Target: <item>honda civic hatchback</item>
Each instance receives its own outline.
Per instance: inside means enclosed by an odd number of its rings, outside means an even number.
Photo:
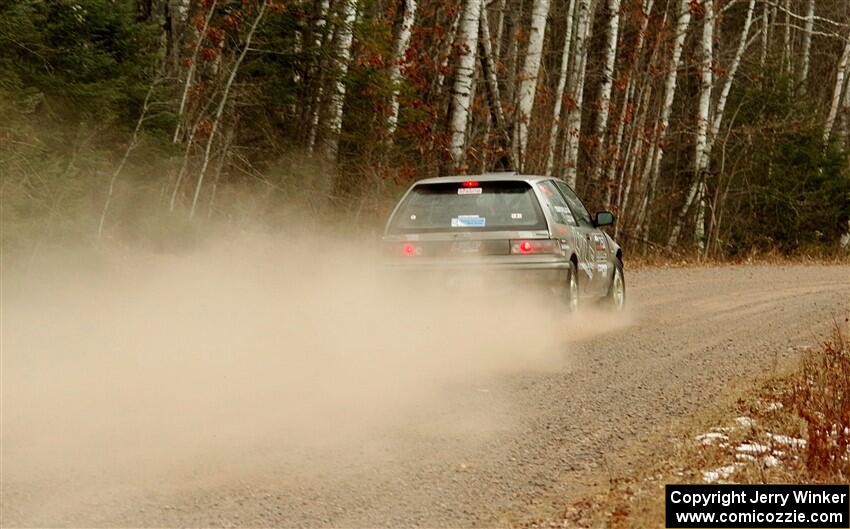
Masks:
[[[599,300],[619,311],[625,303],[625,285],[622,249],[602,228],[615,222],[614,214],[604,211],[591,215],[571,188],[563,181],[552,177],[519,175],[512,173],[493,173],[483,175],[442,177],[420,180],[409,188],[394,209],[386,225],[382,243],[388,266],[394,269],[419,274],[437,271],[451,279],[464,279],[504,274],[511,276],[511,282],[545,284],[572,312],[587,300]]]

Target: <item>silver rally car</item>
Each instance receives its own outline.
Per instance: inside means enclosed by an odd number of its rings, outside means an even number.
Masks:
[[[513,173],[487,173],[489,174],[442,177],[420,180],[412,185],[398,203],[388,220],[383,238],[384,253],[391,268],[417,273],[438,272],[461,282],[507,271],[520,283],[543,282],[574,312],[584,300],[601,300],[614,309],[621,309],[625,301],[625,284],[621,249],[613,239],[599,228],[614,223],[614,214],[600,211],[592,217],[571,188],[563,181],[552,177],[521,175]]]

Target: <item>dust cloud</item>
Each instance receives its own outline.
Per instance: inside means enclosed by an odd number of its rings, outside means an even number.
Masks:
[[[508,373],[568,368],[568,342],[626,324],[628,319],[590,313],[573,319],[521,284],[508,293],[445,288],[393,275],[382,269],[377,244],[324,236],[298,237],[246,234],[223,237],[189,253],[165,255],[121,248],[82,261],[51,255],[51,265],[21,274],[4,272],[2,308],[2,477],[4,524],[59,521],[85,499],[144,494],[147,490],[192,489],[237,478],[249,480],[256,470],[276,466],[307,479],[314,472],[376,463],[393,444],[380,441],[409,430],[486,437],[510,427],[510,401],[465,406],[457,397],[496,383]]]

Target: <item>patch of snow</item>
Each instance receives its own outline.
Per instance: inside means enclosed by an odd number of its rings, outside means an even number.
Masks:
[[[762,454],[770,452],[770,447],[761,444],[755,443],[742,443],[735,449],[739,452],[744,453],[749,453]]]
[[[708,432],[696,436],[696,440],[705,445],[713,444],[716,440],[728,440],[728,436],[722,433],[718,432]]]
[[[781,464],[781,461],[777,458],[771,455],[767,455],[763,460],[765,466],[768,467],[773,467],[777,466]]]
[[[793,447],[800,448],[805,447],[807,442],[805,439],[797,438],[783,435],[775,434],[768,432],[767,435],[771,440],[777,443],[782,444]]]
[[[744,461],[755,461],[756,459],[755,457],[748,454],[747,454],[740,453],[736,454],[736,459]]]
[[[717,468],[713,471],[707,471],[703,472],[703,478],[705,482],[712,483],[718,481],[719,479],[723,479],[727,478],[733,474],[740,464],[739,462],[734,464],[725,466]]]
[[[780,402],[771,402],[767,404],[766,409],[769,411],[774,411],[783,408],[783,404]]]
[[[749,417],[744,416],[740,416],[735,419],[736,422],[742,427],[748,428],[754,426],[755,424],[755,420]]]

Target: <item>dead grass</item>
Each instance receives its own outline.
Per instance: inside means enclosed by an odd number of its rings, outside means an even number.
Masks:
[[[833,336],[817,347],[803,349],[800,362],[753,383],[736,398],[728,398],[712,411],[692,417],[673,427],[671,431],[660,433],[653,445],[661,448],[654,454],[639,453],[630,459],[638,462],[622,475],[613,477],[579,501],[568,504],[558,521],[538,521],[530,525],[539,527],[626,528],[664,527],[664,485],[669,483],[846,483],[850,478],[850,348],[837,323]]]

